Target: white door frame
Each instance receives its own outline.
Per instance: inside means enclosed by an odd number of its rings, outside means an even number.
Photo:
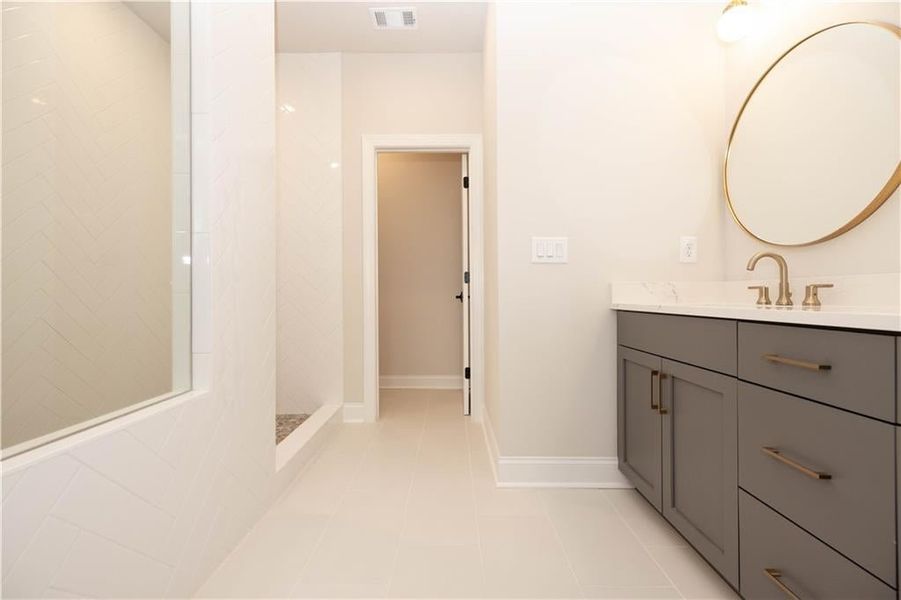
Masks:
[[[471,292],[470,307],[471,329],[471,416],[476,421],[481,421],[484,393],[484,304],[483,169],[482,136],[478,134],[426,134],[422,135],[362,135],[362,250],[363,274],[363,420],[371,422],[378,419],[379,374],[378,361],[378,229],[377,158],[379,152],[402,152],[465,153],[469,155],[470,199],[470,262]]]

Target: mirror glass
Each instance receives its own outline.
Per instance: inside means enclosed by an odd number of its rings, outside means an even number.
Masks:
[[[781,245],[806,245],[840,235],[867,217],[884,202],[898,184],[901,149],[901,80],[901,47],[896,27],[864,23],[847,23],[821,31],[794,47],[766,73],[751,93],[733,128],[725,170],[726,195],[736,220],[748,233],[766,242]]]
[[[2,2],[2,401],[0,409],[4,458],[187,390],[190,385],[190,107],[188,2]]]

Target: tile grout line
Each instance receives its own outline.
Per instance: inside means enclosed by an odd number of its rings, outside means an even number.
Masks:
[[[395,578],[401,549],[401,541],[409,520],[409,509],[412,493],[413,486],[416,478],[416,469],[420,460],[425,433],[425,424],[431,400],[429,400],[424,410],[424,414],[419,427],[419,439],[417,445],[416,456],[413,462],[413,468],[404,503],[404,507],[402,513],[402,523],[395,544],[395,553],[391,568],[384,591],[384,597],[388,597]]]
[[[293,595],[295,589],[301,584],[307,568],[310,562],[317,552],[321,545],[323,540],[333,524],[335,516],[346,501],[347,496],[351,490],[350,484],[344,487],[340,493],[340,498],[336,503],[335,511],[327,515],[326,522],[307,556],[298,570],[298,577],[292,584],[289,594]],[[355,466],[354,475],[358,471],[373,442],[371,437],[360,452],[360,455]],[[327,439],[327,444],[322,447],[317,458],[325,451],[327,445],[334,441],[334,434]],[[300,475],[290,487],[300,484]],[[341,427],[345,428],[347,424],[341,423]]]
[[[473,462],[471,432],[470,430],[472,426],[484,427],[482,423],[477,423],[469,422],[465,428],[466,434],[466,442],[468,458],[470,490],[475,511],[475,519],[477,543],[479,553],[480,577],[483,592],[487,591],[487,574],[485,566],[485,554],[482,542],[482,536],[479,511],[475,488],[475,478],[473,468]]]
[[[5,581],[7,577],[15,568],[26,551],[32,547],[35,537],[40,530],[51,517],[58,518],[52,513],[56,508],[65,494],[70,488],[75,479],[82,467],[78,462],[77,467],[50,507],[41,519],[40,523],[34,528],[34,532],[28,542],[22,549],[20,553],[14,558],[12,563],[5,567],[0,584]],[[71,525],[76,527],[79,536],[84,529],[80,525],[69,523]],[[67,551],[64,561],[68,560],[70,551]],[[53,581],[49,583],[52,585]]]
[[[546,495],[542,494],[541,500],[543,513],[545,518],[549,523],[559,546],[566,561],[568,567],[581,596],[585,598],[586,596],[583,584],[576,572],[571,559],[556,524],[555,524],[548,511],[548,505]],[[605,497],[605,502],[610,502]]]
[[[651,551],[649,547],[636,532],[629,522],[624,516],[617,506],[609,499],[605,498],[612,505],[615,512],[645,552],[651,559],[653,563],[657,566],[683,600],[687,597],[671,577],[667,571],[660,563]]]

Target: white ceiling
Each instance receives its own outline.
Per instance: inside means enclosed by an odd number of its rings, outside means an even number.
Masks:
[[[412,2],[361,2],[349,0],[327,2],[299,0],[276,0],[277,47],[279,52],[315,52],[402,53],[481,52],[486,4],[482,2],[444,2],[440,1]],[[378,6],[413,7],[417,10],[418,28],[413,30],[375,30],[370,19],[369,8]]]

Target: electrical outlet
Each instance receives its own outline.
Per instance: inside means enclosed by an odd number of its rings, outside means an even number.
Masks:
[[[698,244],[697,237],[693,236],[684,236],[680,238],[680,251],[679,258],[681,263],[696,263],[698,259]]]

